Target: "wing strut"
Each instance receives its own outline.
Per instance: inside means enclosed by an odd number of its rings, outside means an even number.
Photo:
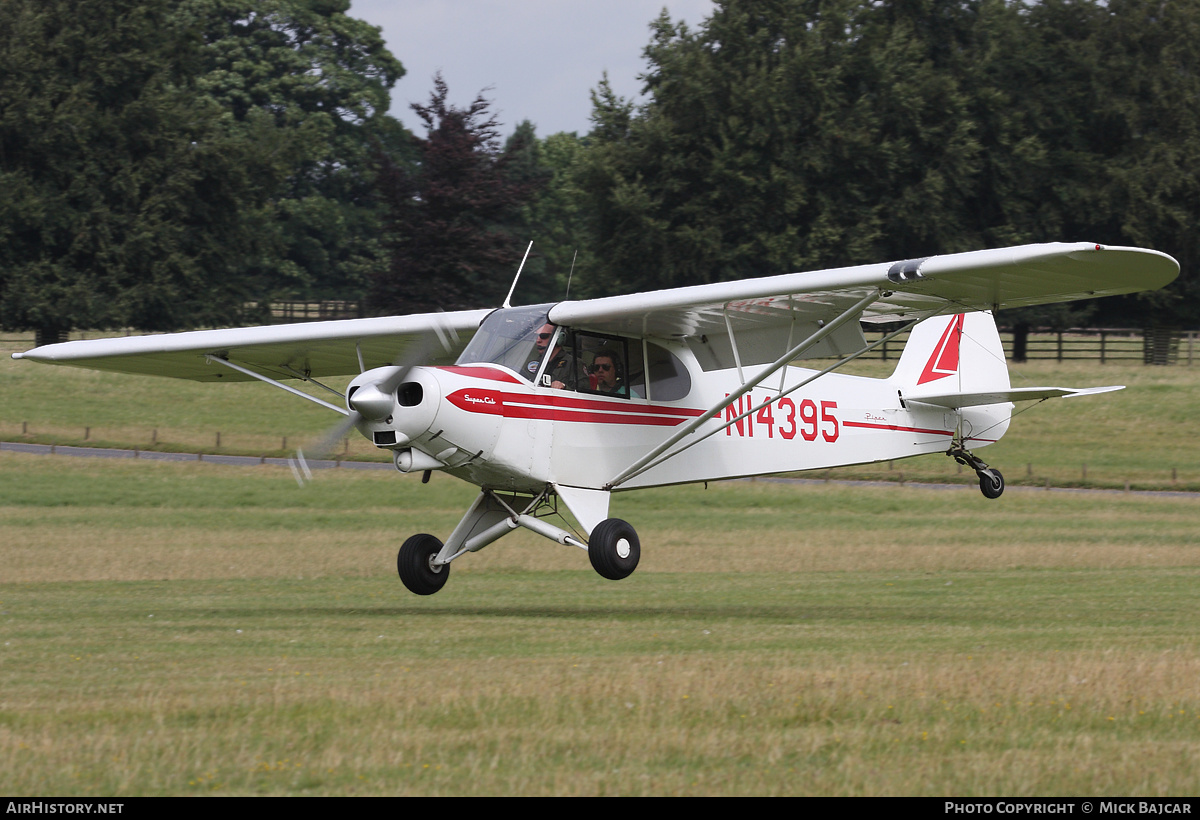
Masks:
[[[727,303],[722,310],[727,334],[729,335],[731,348],[737,371],[739,381],[744,381],[743,370],[736,338],[729,315]],[[794,324],[794,315],[791,322]],[[790,336],[789,338],[789,347],[790,345]]]
[[[312,384],[343,399],[345,398],[344,394],[340,391],[312,378],[308,373],[303,373],[288,365],[281,365],[282,368],[302,381]]]
[[[205,354],[205,359],[212,363],[217,363],[261,381],[286,391],[344,415],[350,415],[348,411],[305,392],[265,376],[242,366],[235,364],[224,358],[210,354]]]
[[[906,323],[898,329],[869,344],[852,354],[848,355],[784,391],[780,392],[723,424],[722,426],[709,431],[678,449],[670,452],[622,477],[620,481],[626,481],[679,454],[730,427],[749,416],[760,411],[767,406],[785,397],[825,375],[856,359],[875,348],[909,330],[923,319],[919,318]]]
[[[770,397],[758,405],[752,407],[714,430],[709,431],[694,441],[688,442],[684,447],[672,452],[661,460],[672,457],[718,433],[734,425],[738,422],[789,395],[818,379],[869,352],[875,348],[909,330],[923,319],[915,319],[905,324],[898,329],[865,346],[859,350],[838,360],[829,366],[776,395]],[[639,470],[639,474],[654,465],[649,465]]]
[[[661,455],[682,439],[696,430],[703,424],[721,412],[725,406],[761,384],[764,380],[787,365],[801,353],[820,342],[849,321],[858,319],[864,309],[882,297],[880,290],[874,290],[797,345],[791,348],[767,368],[701,415],[685,425],[659,445],[617,475],[603,487],[610,490],[670,456],[660,459]]]

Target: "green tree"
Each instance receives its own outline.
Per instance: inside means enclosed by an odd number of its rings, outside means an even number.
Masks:
[[[1195,271],[1200,194],[1193,169],[1200,158],[1200,112],[1194,104],[1200,90],[1200,2],[1163,3],[1140,0],[1049,0],[1041,3],[1009,5],[1002,45],[989,50],[980,71],[991,80],[976,96],[974,107],[986,142],[978,187],[970,208],[978,214],[985,244],[1062,240],[1151,247],[1170,253],[1181,261],[1182,275],[1171,289],[1071,306],[1063,310],[1006,311],[1000,318],[1019,328],[1032,326],[1131,325],[1200,321]]]
[[[610,293],[1039,241],[1087,241],[1155,247],[1180,258],[1185,272],[1169,291],[1109,301],[1097,308],[1054,316],[1055,322],[1138,323],[1168,316],[1192,323],[1200,320],[1200,284],[1194,272],[1200,249],[1200,189],[1195,172],[1200,150],[1200,0],[749,0],[718,0],[712,15],[693,31],[662,14],[651,26],[643,106],[616,97],[605,79],[593,94],[593,126],[577,180],[588,202],[598,276],[590,280],[593,293]]]
[[[413,165],[379,151],[379,191],[387,209],[387,232],[390,254],[389,266],[373,276],[369,309],[374,313],[404,313],[500,305],[528,242],[512,235],[512,229],[519,221],[519,209],[534,193],[538,180],[513,171],[524,150],[522,140],[511,142],[506,151],[501,147],[498,124],[490,112],[490,102],[480,95],[465,109],[448,104],[448,86],[438,74],[429,103],[411,106],[426,126],[427,137],[413,139],[418,159]]]
[[[382,258],[367,145],[399,141],[404,130],[386,116],[387,90],[403,70],[383,47],[377,29],[345,17],[346,0],[46,0],[13,0],[0,5],[0,244],[0,326],[11,329],[37,328],[40,340],[56,339],[73,327],[172,329],[262,318],[251,306],[283,291],[303,295],[324,288],[362,286],[366,271]]]
[[[252,128],[254,119],[266,116],[277,131],[275,141],[290,154],[291,172],[266,208],[271,253],[260,260],[260,276],[276,293],[298,298],[362,295],[371,271],[387,263],[385,251],[379,240],[381,211],[375,199],[371,157],[372,144],[401,145],[409,136],[400,124],[386,115],[391,88],[405,70],[386,48],[378,28],[348,16],[350,0],[185,0],[176,16],[204,32],[203,67],[196,81],[197,89],[217,102],[239,127]]]
[[[640,111],[614,96],[604,82],[594,96],[595,146],[585,181],[597,209],[603,290],[629,290],[654,282],[671,286],[909,255],[912,249],[959,249],[962,193],[969,190],[980,147],[957,78],[964,50],[944,46],[949,26],[970,27],[950,13],[967,3],[864,4],[845,0],[725,0],[695,32],[663,15],[653,25],[645,81],[650,100]],[[942,13],[948,25],[930,28],[928,17]]]
[[[253,290],[240,276],[244,260],[261,254],[260,205],[286,175],[286,163],[258,118],[234,133],[224,125],[218,105],[197,97],[193,78],[201,59],[201,42],[196,30],[175,25],[169,0],[14,0],[0,5],[0,191],[0,325],[9,329],[36,328],[41,341],[60,338],[69,328],[131,326],[154,330],[236,321]]]
[[[537,185],[537,193],[520,211],[518,234],[534,240],[533,252],[514,297],[525,303],[557,301],[580,293],[579,286],[595,269],[591,248],[592,226],[587,200],[578,182],[587,149],[586,142],[573,133],[560,132],[538,140],[530,123],[521,123],[509,140],[505,150],[515,152],[514,174],[519,179],[526,179]]]
[[[507,230],[513,237],[516,244],[535,242],[526,260],[512,300],[517,304],[532,304],[556,299],[554,276],[547,259],[548,244],[545,240],[536,210],[536,202],[540,195],[533,199],[525,199],[512,212]],[[507,159],[506,177],[535,191],[542,190],[553,174],[545,164],[542,142],[537,138],[534,124],[527,119],[518,124],[513,133],[505,139],[503,152]]]
[[[1103,302],[1097,320],[1106,324],[1200,324],[1200,280],[1196,272],[1200,251],[1200,131],[1200,1],[1161,2],[1146,0],[1111,0],[1097,12],[1102,21],[1097,36],[1098,69],[1094,81],[1094,101],[1102,119],[1096,123],[1094,151],[1102,158],[1106,170],[1099,210],[1080,202],[1079,218],[1095,222],[1099,241],[1152,247],[1169,252],[1181,262],[1181,278],[1170,290]]]

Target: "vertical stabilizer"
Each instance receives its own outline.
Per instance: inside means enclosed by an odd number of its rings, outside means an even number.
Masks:
[[[968,393],[987,391],[1007,390],[1010,386],[1008,370],[1001,341],[991,313],[978,312],[930,318],[914,327],[892,378],[906,398],[959,392]]]
[[[1004,393],[1010,390],[1010,380],[1002,344],[992,315],[986,311],[930,318],[914,327],[891,379],[904,402],[920,402],[923,397],[939,397],[939,405],[953,408],[954,402],[946,398],[956,394],[969,395],[989,392]],[[958,408],[959,424],[964,439],[976,437],[975,446],[998,440],[1008,427],[1012,404],[1006,401],[995,404],[966,406]]]

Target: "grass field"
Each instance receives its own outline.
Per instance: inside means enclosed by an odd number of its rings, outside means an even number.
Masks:
[[[457,564],[445,590],[430,599],[407,595],[393,574],[394,549],[413,530],[447,531],[469,499],[468,487],[330,470],[302,491],[285,470],[0,454],[4,575],[0,595],[0,791],[9,795],[260,794],[740,794],[1177,795],[1194,793],[1200,757],[1199,645],[1200,498],[1012,490],[994,504],[969,491],[744,482],[620,495],[614,513],[637,522],[644,542],[643,566],[626,582],[605,582],[591,571],[581,551],[517,534]]]
[[[329,470],[301,490],[285,469],[0,454],[0,793],[12,795],[485,795],[1195,795],[1200,761],[1200,601],[1200,495],[1010,489],[996,502],[966,490],[814,483],[736,482],[617,495],[612,513],[636,524],[643,541],[642,566],[617,584],[598,578],[581,551],[519,533],[455,564],[447,588],[429,599],[409,595],[395,578],[394,550],[413,531],[448,532],[474,494],[471,488],[439,475],[428,485],[386,473]],[[1041,406],[1016,422],[1006,441],[982,452],[1016,482],[1026,458],[1035,465],[1032,486],[1087,460],[1089,481],[1154,483],[1200,484],[1186,420],[1199,392],[1188,368],[1091,368],[1017,373],[1017,383],[1131,384],[1124,394]],[[3,360],[0,367],[0,433],[28,419],[60,436],[87,419],[117,442],[155,430],[181,447],[204,447],[215,417],[225,426],[224,444],[316,433],[328,417],[263,388],[132,380]],[[954,478],[954,466],[943,458],[895,463],[891,472]]]

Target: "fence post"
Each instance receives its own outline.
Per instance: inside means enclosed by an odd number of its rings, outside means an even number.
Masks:
[[[1145,364],[1160,365],[1169,365],[1178,362],[1179,344],[1182,334],[1178,328],[1173,328],[1164,326],[1148,328],[1144,331],[1143,340],[1143,359]]]

